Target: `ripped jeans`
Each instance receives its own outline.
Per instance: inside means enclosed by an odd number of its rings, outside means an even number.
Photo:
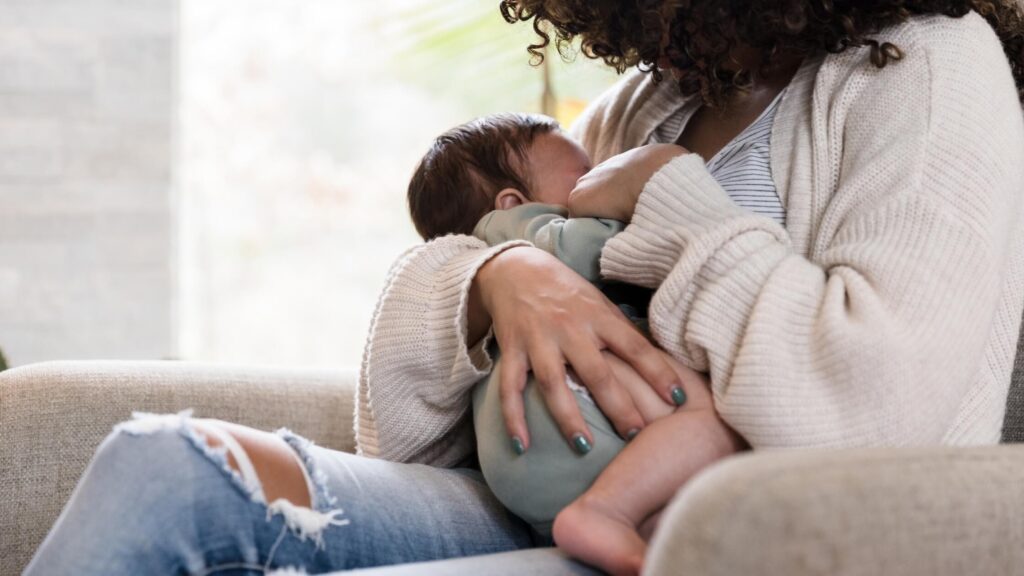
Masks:
[[[311,489],[312,508],[298,507],[283,499],[266,504],[257,480],[228,466],[226,445],[213,448],[193,428],[187,414],[145,417],[121,424],[102,443],[56,523],[26,570],[27,575],[99,574],[108,575],[169,574],[204,574],[320,573],[354,568],[482,554],[532,547],[535,540],[526,524],[500,506],[475,469],[451,470],[371,459],[321,448],[285,430],[277,431],[301,459]]]

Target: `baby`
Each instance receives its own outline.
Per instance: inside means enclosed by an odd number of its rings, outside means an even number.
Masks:
[[[577,435],[571,445],[564,441],[531,374],[524,392],[524,409],[531,436],[529,452],[517,439],[509,440],[502,418],[498,367],[473,390],[473,416],[480,466],[488,485],[503,504],[543,535],[551,535],[564,550],[613,574],[638,573],[649,536],[663,507],[690,475],[715,460],[742,448],[742,440],[715,415],[707,385],[685,385],[685,392],[674,396],[676,407],[669,406],[615,355],[605,354],[616,377],[629,391],[648,426],[633,439],[622,439],[586,391],[570,374],[567,379],[595,441]],[[601,281],[598,261],[605,242],[624,228],[622,221],[590,218],[568,218],[568,199],[578,180],[592,168],[587,153],[549,117],[523,114],[497,114],[472,121],[441,135],[421,162],[410,183],[408,197],[412,219],[418,232],[426,240],[449,234],[472,234],[491,245],[521,238],[550,253],[598,287],[642,330],[646,332],[646,309],[652,293],[638,287]],[[492,355],[500,362],[499,351],[492,347]],[[688,411],[687,417],[670,417]],[[680,364],[665,356],[678,369]]]

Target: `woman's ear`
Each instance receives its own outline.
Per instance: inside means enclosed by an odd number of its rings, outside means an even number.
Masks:
[[[495,197],[494,210],[507,210],[524,204],[529,201],[522,193],[515,189],[511,188],[506,188],[499,192]]]

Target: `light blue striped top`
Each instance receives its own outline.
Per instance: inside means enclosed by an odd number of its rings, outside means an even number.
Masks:
[[[756,120],[725,146],[707,163],[709,172],[737,204],[758,214],[766,216],[785,226],[785,210],[779,197],[772,177],[771,164],[771,135],[775,114],[785,90],[782,91]],[[692,98],[681,103],[678,109],[656,128],[646,143],[673,143],[677,141],[689,120],[701,105],[700,98]]]

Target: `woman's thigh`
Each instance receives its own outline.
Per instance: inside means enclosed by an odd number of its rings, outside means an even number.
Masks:
[[[228,465],[223,450],[211,449],[185,416],[160,416],[124,424],[104,441],[64,510],[25,573],[30,574],[177,574],[250,574],[276,568],[293,567],[315,572],[480,554],[532,546],[529,529],[495,500],[477,472],[450,470],[373,460],[317,447],[284,430],[279,433],[300,454],[315,487],[312,509],[295,507],[284,501],[266,503]]]
[[[302,454],[317,487],[317,500],[324,509],[338,508],[351,523],[335,530],[335,541],[344,539],[344,545],[324,547],[332,566],[354,567],[476,555],[531,547],[534,543],[527,524],[509,512],[494,496],[479,471],[468,469],[443,469],[417,464],[399,464],[382,460],[366,458],[318,447],[284,432],[285,438]]]

